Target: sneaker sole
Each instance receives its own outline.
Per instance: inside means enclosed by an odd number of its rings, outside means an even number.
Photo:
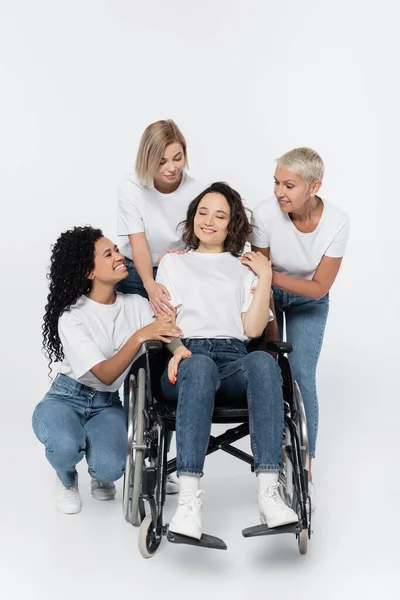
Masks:
[[[99,497],[101,496],[96,496],[96,495],[92,493],[92,497],[98,501],[107,501],[114,500],[116,495],[116,494],[105,497],[106,496]]]
[[[168,529],[170,533],[174,533],[176,534],[185,536],[200,540],[202,536],[202,532],[190,530],[182,528],[176,527],[170,525]]]
[[[297,516],[291,517],[289,517],[286,519],[275,522],[271,519],[269,524],[266,518],[264,515],[260,515],[260,519],[261,523],[267,525],[269,529],[270,528],[273,528],[285,525],[291,524],[298,523],[298,519]]]
[[[56,505],[56,508],[60,513],[65,514],[76,514],[82,511],[82,506],[78,507],[72,507],[69,509],[64,509]]]

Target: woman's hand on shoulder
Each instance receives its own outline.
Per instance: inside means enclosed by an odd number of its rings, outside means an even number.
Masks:
[[[270,260],[260,252],[250,251],[241,256],[240,259],[241,263],[256,274],[260,278],[269,278],[272,282],[272,261]]]
[[[185,254],[189,251],[186,249],[182,250],[168,249],[164,252],[164,254],[160,256],[158,260],[158,264],[159,264],[162,258],[167,254]]]
[[[156,316],[164,314],[167,310],[165,309],[174,310],[174,308],[170,302],[171,297],[167,289],[164,285],[153,280],[152,280],[147,283],[144,286],[147,292],[151,306]]]
[[[180,362],[185,359],[189,358],[192,354],[184,345],[180,345],[174,352],[173,356],[170,360],[168,366],[168,375],[169,381],[173,384],[175,384],[177,380],[178,367]]]

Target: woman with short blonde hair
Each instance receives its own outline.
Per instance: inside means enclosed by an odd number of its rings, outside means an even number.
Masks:
[[[155,175],[162,160],[164,151],[167,146],[174,143],[180,144],[183,150],[184,162],[184,167],[188,167],[186,141],[178,126],[171,120],[162,120],[151,124],[146,128],[142,135],[137,153],[135,169],[138,178],[143,185],[152,184]]]

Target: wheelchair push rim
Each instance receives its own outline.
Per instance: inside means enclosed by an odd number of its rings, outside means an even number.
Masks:
[[[125,517],[127,521],[134,525],[140,525],[139,505],[139,501],[141,490],[141,483],[145,454],[147,448],[144,440],[145,420],[146,378],[144,369],[139,369],[138,377],[131,376],[129,386],[128,429],[128,441],[126,467],[124,481],[124,497],[123,502]]]

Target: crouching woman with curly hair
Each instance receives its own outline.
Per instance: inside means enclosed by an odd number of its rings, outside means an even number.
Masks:
[[[76,465],[85,455],[91,477],[91,493],[96,500],[112,500],[115,496],[115,482],[124,474],[127,437],[125,416],[118,391],[143,343],[148,340],[160,340],[168,343],[180,334],[180,329],[170,322],[154,322],[150,302],[138,295],[123,295],[114,291],[115,284],[128,276],[125,259],[116,246],[98,230],[88,226],[75,228],[60,235],[52,250],[48,301],[45,311],[43,329],[43,346],[51,365],[53,361],[60,362],[59,372],[47,394],[35,409],[33,416],[33,430],[46,449],[46,457],[57,473],[56,508],[64,513],[76,513],[81,510],[82,502],[79,492]]]

